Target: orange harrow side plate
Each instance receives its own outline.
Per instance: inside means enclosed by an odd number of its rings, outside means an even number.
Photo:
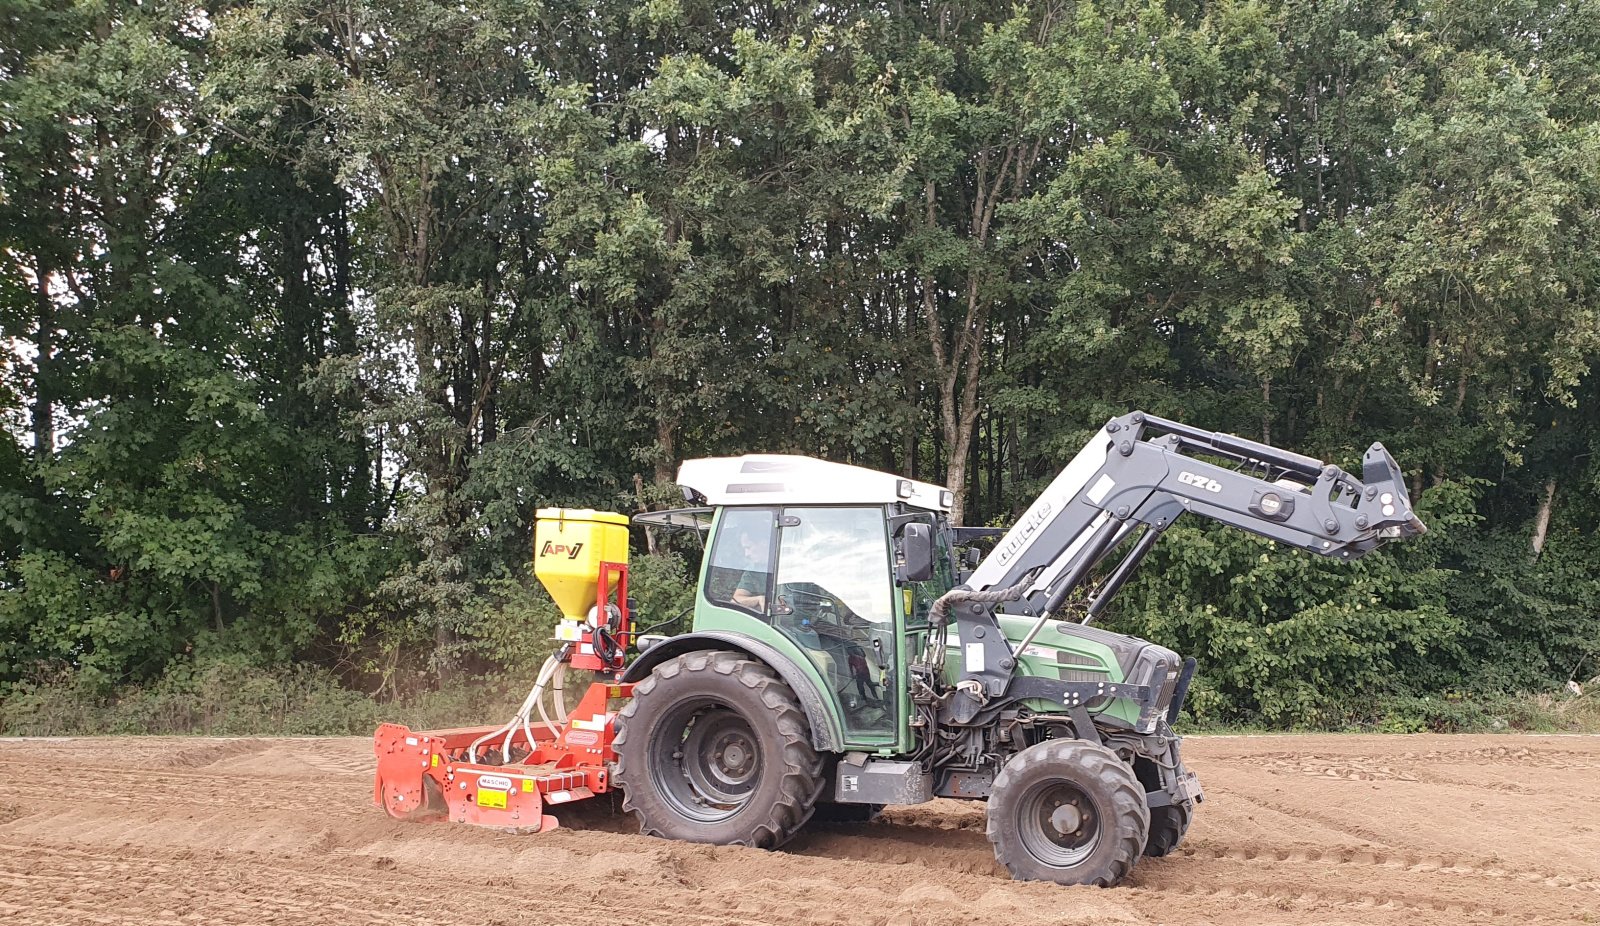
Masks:
[[[611,790],[609,764],[616,757],[612,747],[616,712],[608,708],[611,700],[631,697],[632,685],[593,683],[565,723],[555,734],[542,724],[534,725],[531,743],[520,727],[511,735],[511,752],[528,751],[513,764],[493,765],[484,760],[486,752],[500,749],[504,735],[482,745],[477,763],[467,760],[471,744],[496,730],[495,726],[416,732],[400,724],[383,724],[373,736],[377,767],[374,784],[374,802],[394,818],[410,820],[447,820],[520,832],[537,832],[555,828],[559,823],[544,807],[584,799]]]

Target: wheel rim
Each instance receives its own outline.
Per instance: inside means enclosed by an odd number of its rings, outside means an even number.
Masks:
[[[727,819],[742,810],[752,797],[761,778],[762,761],[756,733],[745,717],[720,702],[697,700],[675,706],[658,726],[652,742],[651,777],[662,795],[680,814],[700,822],[713,822]]]
[[[1067,868],[1080,864],[1092,854],[1099,843],[1101,830],[1101,816],[1092,799],[1076,785],[1069,781],[1057,780],[1038,783],[1026,793],[1020,803],[1017,816],[1018,830],[1024,846],[1041,863],[1054,867]]]

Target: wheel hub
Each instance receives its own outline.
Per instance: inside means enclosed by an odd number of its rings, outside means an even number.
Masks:
[[[1038,782],[1021,800],[1018,809],[1017,823],[1022,842],[1029,852],[1042,863],[1058,868],[1067,868],[1081,863],[1091,855],[1099,844],[1100,828],[1098,810],[1087,794],[1071,781],[1057,779]]]
[[[746,729],[720,725],[705,736],[700,747],[703,767],[723,785],[736,787],[744,783],[749,777],[754,768],[756,751]],[[718,724],[726,724],[727,720],[719,719]]]
[[[717,756],[720,766],[724,771],[734,774],[741,773],[749,763],[750,754],[743,743],[736,742],[729,745]]]
[[[1051,815],[1050,822],[1057,834],[1065,836],[1075,834],[1081,827],[1083,820],[1083,815],[1073,804],[1063,804],[1055,809]]]

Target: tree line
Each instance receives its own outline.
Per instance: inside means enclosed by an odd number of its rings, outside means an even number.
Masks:
[[[1413,547],[1340,569],[1196,525],[1175,533],[1116,610],[1116,625],[1191,649],[1212,678],[1196,703],[1222,717],[1316,721],[1352,687],[1398,695],[1547,687],[1596,673],[1600,502],[1600,307],[1600,9],[1563,0],[1117,0],[1048,3],[572,2],[390,0],[9,0],[0,6],[0,493],[0,688],[61,671],[120,686],[208,655],[327,666],[368,689],[515,661],[533,599],[526,568],[533,510],[549,503],[638,510],[677,503],[671,479],[683,458],[760,450],[822,456],[948,484],[963,523],[1009,523],[1103,420],[1135,407],[1351,465],[1373,439],[1395,452],[1436,531]],[[684,554],[662,549],[659,575],[682,576]]]

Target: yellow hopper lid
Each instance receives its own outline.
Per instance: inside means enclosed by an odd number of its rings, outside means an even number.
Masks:
[[[552,507],[537,509],[536,514],[537,519],[596,522],[627,526],[630,522],[628,515],[593,509],[576,509]]]

